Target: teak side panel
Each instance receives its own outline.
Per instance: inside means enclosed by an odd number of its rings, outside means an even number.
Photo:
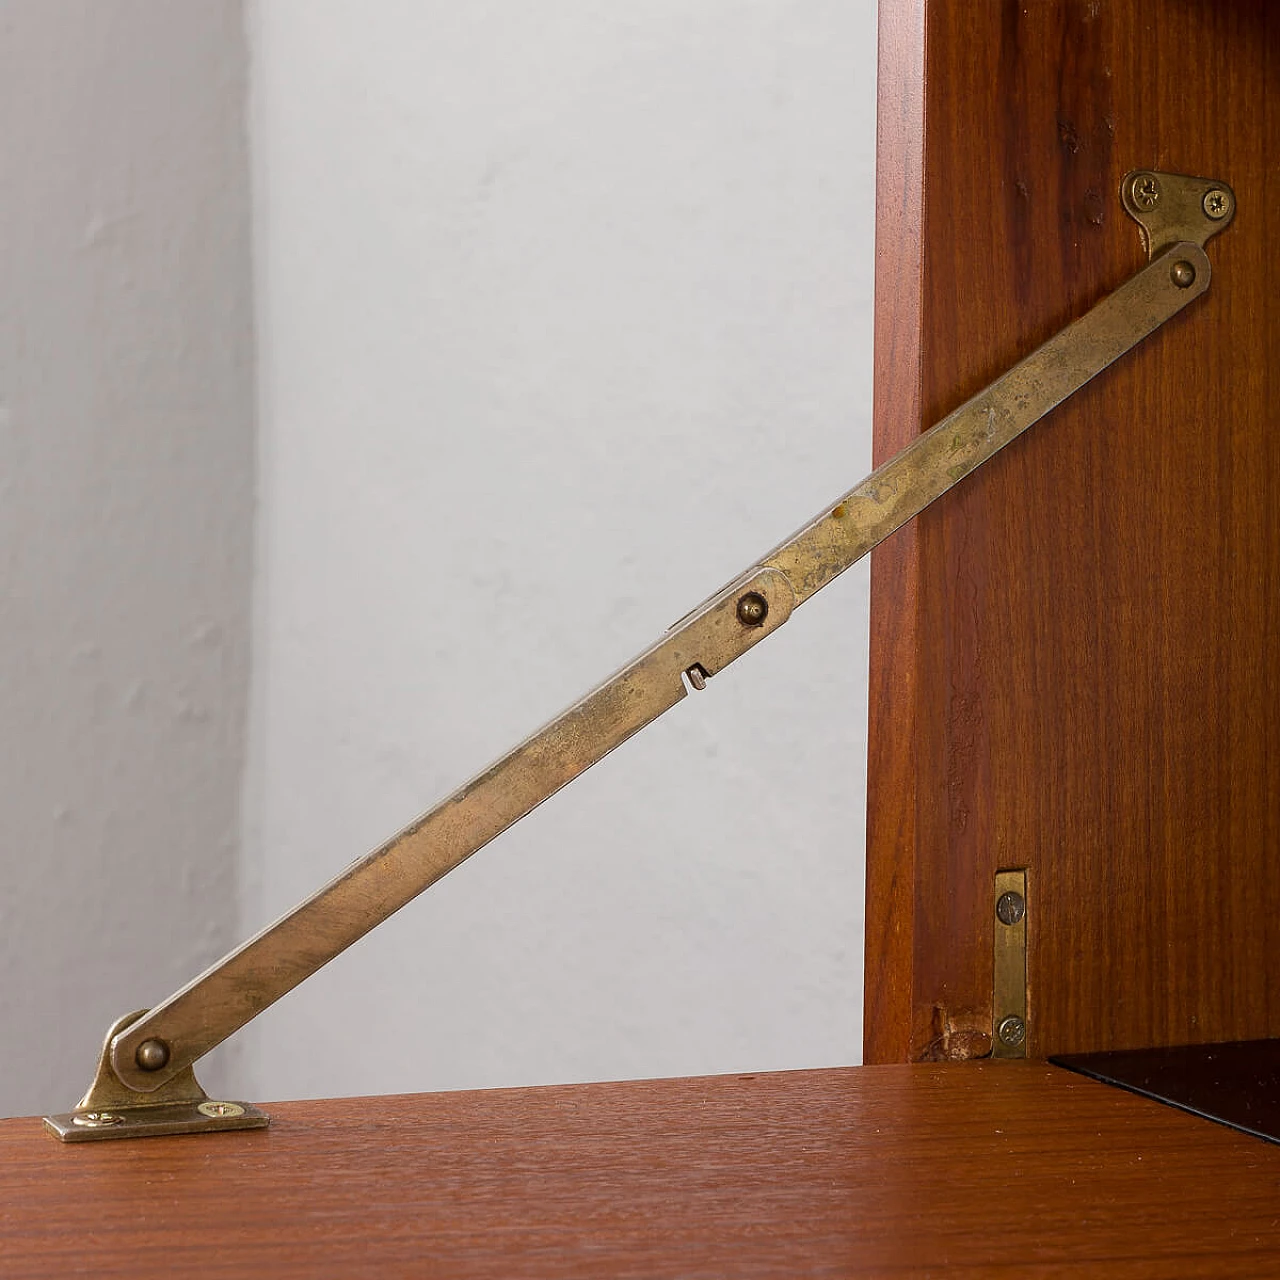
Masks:
[[[271,1130],[64,1147],[42,1134],[38,1120],[0,1120],[0,1273],[7,1277],[354,1277],[805,1276],[1062,1274],[1249,1276],[1267,1274],[1280,1248],[1280,1148],[1043,1064],[966,1064],[883,1067],[279,1104]]]
[[[1145,260],[1136,226],[1121,212],[1117,192],[1124,172],[1141,167],[1225,178],[1239,195],[1236,222],[1209,246],[1215,282],[1201,300],[919,519],[903,545],[875,553],[872,606],[872,775],[869,788],[867,1061],[979,1055],[990,1047],[991,879],[1000,867],[1029,867],[1031,1054],[1280,1035],[1280,442],[1271,371],[1280,359],[1280,184],[1271,140],[1280,121],[1280,8],[1254,1],[1048,0],[1040,4],[926,1],[921,132],[889,130],[889,143],[920,151],[919,301],[901,298],[908,269],[877,283],[877,437],[881,453],[900,446],[1125,279]],[[911,43],[886,39],[919,5],[882,0],[881,120],[901,118],[908,71],[884,61],[914,55]],[[910,171],[910,155],[881,156],[880,173]],[[916,346],[900,333],[917,323]]]
[[[914,675],[911,657],[915,647],[918,522],[909,522],[873,554],[871,568],[872,629],[870,665],[867,804],[870,828],[879,832],[879,849],[892,850],[891,856],[875,856],[868,840],[864,975],[864,1055],[867,1061],[900,1062],[909,1059],[914,887],[915,808],[899,801],[910,794],[915,770]],[[874,464],[878,466],[911,442],[921,418],[920,387],[921,186],[924,70],[924,0],[880,0],[879,20],[875,285]]]

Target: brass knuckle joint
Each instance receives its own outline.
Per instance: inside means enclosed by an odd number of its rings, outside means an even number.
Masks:
[[[156,1136],[224,1129],[262,1128],[269,1123],[268,1115],[247,1103],[212,1101],[195,1079],[193,1068],[188,1066],[150,1092],[138,1092],[122,1082],[111,1062],[113,1040],[148,1012],[144,1009],[118,1019],[107,1031],[93,1083],[73,1112],[45,1117],[45,1130],[66,1143],[121,1137]],[[155,1040],[147,1040],[138,1050],[141,1059],[143,1047],[161,1045],[167,1063],[168,1047]],[[148,1057],[156,1056],[156,1049],[148,1049]]]

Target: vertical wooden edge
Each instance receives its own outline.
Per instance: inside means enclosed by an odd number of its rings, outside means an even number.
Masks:
[[[915,660],[919,538],[913,522],[872,554],[871,581],[867,868],[864,998],[864,1060],[867,1064],[910,1061],[915,907]],[[876,465],[909,443],[921,429],[921,328],[925,51],[925,0],[879,0],[873,444]]]

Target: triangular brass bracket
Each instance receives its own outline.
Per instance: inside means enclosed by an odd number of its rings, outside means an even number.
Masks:
[[[154,1136],[267,1127],[270,1116],[248,1103],[211,1100],[196,1080],[192,1066],[187,1066],[153,1092],[143,1094],[128,1087],[118,1078],[110,1062],[110,1051],[113,1038],[148,1012],[145,1008],[117,1020],[108,1031],[93,1082],[74,1112],[44,1117],[45,1129],[64,1142],[80,1142],[127,1136]]]
[[[1225,182],[1171,173],[1136,170],[1126,175],[1121,185],[1121,199],[1125,211],[1140,224],[1145,245],[1151,260],[1176,243],[1193,242],[1203,248],[1209,239],[1226,228],[1235,216],[1236,204],[1234,192]]]

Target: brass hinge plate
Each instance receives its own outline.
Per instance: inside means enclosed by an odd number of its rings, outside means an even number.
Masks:
[[[211,1100],[197,1081],[189,1065],[152,1094],[141,1094],[126,1087],[117,1079],[109,1061],[113,1038],[148,1012],[141,1009],[117,1020],[107,1033],[94,1081],[74,1112],[45,1116],[45,1129],[63,1142],[84,1142],[123,1137],[158,1136],[262,1128],[269,1124],[269,1115],[249,1103]]]
[[[1191,242],[1202,247],[1231,223],[1236,209],[1235,195],[1230,186],[1221,181],[1170,173],[1137,170],[1127,174],[1121,185],[1121,200],[1126,212],[1140,224],[1145,246],[1152,261],[1165,250],[1178,243]]]
[[[1027,873],[1024,869],[997,872],[994,879],[993,909],[993,1005],[992,1057],[1006,1059],[1026,1058],[1029,1036],[1027,986]]]
[[[267,1127],[269,1120],[265,1112],[246,1103],[219,1102],[207,1099],[202,1102],[170,1103],[151,1106],[132,1106],[114,1111],[82,1111],[46,1116],[44,1121],[47,1131],[64,1142],[82,1142],[123,1137],[163,1136]]]

